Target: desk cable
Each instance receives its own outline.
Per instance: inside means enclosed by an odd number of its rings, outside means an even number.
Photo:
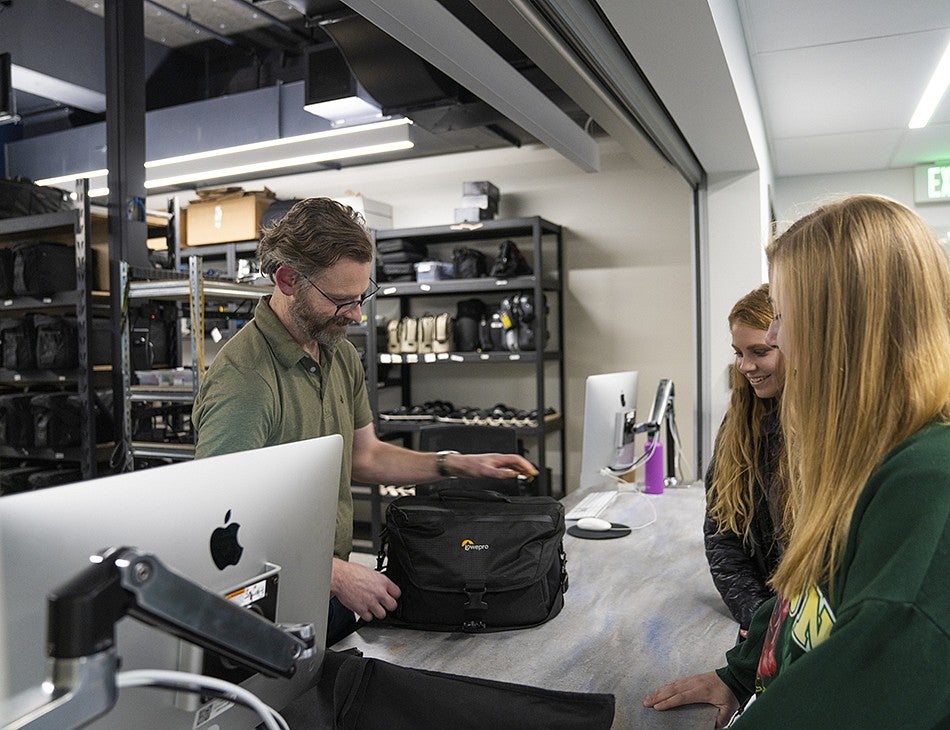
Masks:
[[[166,670],[131,670],[120,672],[116,676],[117,688],[136,687],[154,687],[192,692],[204,691],[214,695],[246,706],[258,714],[267,730],[289,730],[288,724],[280,714],[249,691],[235,684],[219,679],[191,673]]]
[[[635,530],[642,529],[651,525],[657,521],[658,517],[655,507],[651,500],[644,497],[643,489],[635,487],[631,488],[631,483],[624,480],[612,472],[607,467],[600,471],[601,476],[608,477],[618,483],[617,495],[632,494],[645,502],[649,507],[652,513],[652,517],[645,523],[631,527],[630,530]]]

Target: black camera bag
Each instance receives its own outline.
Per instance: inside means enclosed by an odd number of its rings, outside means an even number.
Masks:
[[[66,370],[78,367],[78,341],[77,324],[75,316],[63,316],[35,315],[36,359],[36,365],[38,369]]]
[[[0,219],[71,210],[75,209],[68,192],[60,189],[46,186],[40,186],[25,178],[19,177],[0,180]]]
[[[35,241],[14,244],[14,292],[21,296],[46,296],[59,292],[75,290],[77,285],[76,270],[76,255],[73,247],[53,242]]]
[[[448,488],[429,496],[400,497],[389,504],[377,567],[402,589],[397,608],[383,621],[403,627],[437,631],[479,633],[531,627],[545,623],[560,612],[568,585],[563,539],[565,528],[563,504],[548,496],[509,496],[490,490]]]
[[[486,305],[481,299],[474,299],[458,300],[454,326],[455,349],[460,352],[475,352],[479,347],[480,340],[479,333],[479,323],[486,310]]]
[[[0,298],[8,299],[14,296],[14,256],[13,251],[9,248],[0,248]]]
[[[30,448],[34,445],[33,421],[31,407],[32,395],[19,393],[0,395],[0,444],[13,447]]]
[[[481,251],[468,247],[455,247],[453,251],[454,278],[459,279],[467,279],[484,277],[488,275],[488,257]]]
[[[2,345],[2,367],[14,371],[27,371],[36,369],[35,353],[36,355],[35,338],[34,315],[28,314],[21,318],[0,319],[0,345]]]
[[[36,447],[52,447],[50,448],[77,446],[81,443],[81,400],[78,393],[56,392],[34,395],[31,401],[34,425],[34,439]]]

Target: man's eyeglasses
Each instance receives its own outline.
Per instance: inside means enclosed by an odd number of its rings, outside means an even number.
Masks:
[[[321,290],[310,278],[305,275],[301,274],[305,280],[325,298],[336,306],[334,317],[354,311],[357,307],[361,307],[379,291],[380,287],[373,279],[370,279],[370,286],[366,293],[362,295],[359,299],[340,303]]]

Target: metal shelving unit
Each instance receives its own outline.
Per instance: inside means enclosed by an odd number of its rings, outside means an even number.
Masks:
[[[72,290],[40,297],[18,296],[0,301],[0,317],[20,316],[28,313],[75,314],[77,326],[78,364],[75,370],[61,371],[38,370],[22,371],[0,369],[0,386],[15,389],[37,386],[63,386],[64,390],[77,393],[80,400],[81,443],[78,447],[58,448],[33,448],[0,446],[0,458],[77,465],[84,480],[96,476],[99,464],[107,460],[114,445],[111,440],[100,444],[96,428],[94,389],[111,371],[110,367],[93,367],[90,355],[93,307],[109,308],[109,295],[108,291],[93,291],[93,263],[91,249],[91,212],[88,194],[88,180],[79,180],[76,184],[75,209],[0,220],[0,243],[5,244],[27,240],[50,240],[71,243],[74,249],[76,268],[76,287]]]
[[[124,282],[128,303],[139,301],[163,301],[187,304],[188,342],[192,355],[191,370],[191,385],[136,385],[127,387],[128,395],[123,429],[127,463],[132,464],[135,458],[154,458],[166,460],[184,460],[194,458],[194,444],[185,444],[141,441],[132,439],[132,403],[188,404],[193,402],[204,375],[204,359],[205,303],[256,300],[269,292],[268,288],[235,282],[207,279],[202,273],[202,257],[191,256],[187,258],[189,270],[187,278],[169,278],[168,272],[161,278]],[[123,350],[123,360],[121,364],[126,382],[131,382],[131,355],[127,345]],[[128,267],[123,263],[119,275],[125,279],[129,276]]]
[[[498,292],[532,291],[535,302],[540,302],[545,295],[549,296],[549,320],[552,345],[543,350],[401,354],[391,354],[378,344],[374,330],[367,342],[367,385],[379,434],[412,434],[424,428],[439,427],[437,422],[386,421],[379,418],[379,366],[399,367],[401,377],[401,403],[408,406],[413,404],[412,372],[431,367],[457,367],[446,386],[446,398],[450,397],[452,380],[464,378],[475,368],[502,364],[523,366],[533,379],[533,406],[543,415],[547,406],[556,405],[557,416],[541,420],[536,427],[513,427],[519,436],[534,439],[538,465],[543,475],[549,464],[547,442],[551,436],[560,438],[560,477],[555,484],[547,484],[542,487],[549,494],[561,495],[565,492],[563,462],[565,450],[564,413],[565,398],[563,345],[562,228],[538,216],[451,225],[376,231],[375,242],[401,239],[425,245],[431,252],[448,247],[448,255],[432,255],[434,259],[450,260],[451,247],[461,245],[495,245],[506,239],[515,239],[528,257],[534,274],[507,278],[452,279],[421,282],[383,282],[376,300],[370,300],[367,313],[370,322],[375,321],[378,309],[387,300],[398,300],[400,317],[410,314],[413,302],[432,297],[462,298],[469,296],[483,296],[490,299]],[[545,386],[552,366],[555,370],[556,392],[552,394]]]

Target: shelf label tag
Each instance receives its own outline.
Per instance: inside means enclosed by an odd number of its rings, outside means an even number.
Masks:
[[[508,284],[508,280],[506,279],[497,279],[495,283],[496,283],[496,286],[504,286]]]
[[[14,302],[13,301],[8,299],[3,301],[4,306],[12,306]]]
[[[391,295],[395,293],[396,293],[397,289],[396,287],[387,287],[382,290],[382,294],[387,295]]]
[[[51,304],[52,302],[52,298],[48,297],[43,297],[41,301],[45,304]]]
[[[512,361],[520,360],[521,358],[520,354],[510,354],[509,356],[509,360]]]
[[[411,364],[418,363],[418,355],[416,354],[407,354],[405,359],[407,363]]]
[[[427,284],[421,284],[420,286],[420,290],[424,292],[428,292],[431,291],[431,286]]]
[[[491,355],[484,353],[480,355],[480,359],[483,360],[489,360]]]
[[[403,362],[402,357],[402,356],[398,354],[394,354],[390,357],[392,358],[392,363],[398,364]]]
[[[386,353],[388,354],[379,354],[379,362],[382,364],[389,364],[393,362],[393,355]]]
[[[465,358],[463,356],[454,354],[450,356],[450,360],[457,362],[464,362]]]
[[[436,356],[438,360],[445,360],[449,359],[449,354],[447,353],[440,353]]]
[[[424,362],[429,363],[436,362],[437,358],[435,354],[430,353],[426,353],[423,357]]]

